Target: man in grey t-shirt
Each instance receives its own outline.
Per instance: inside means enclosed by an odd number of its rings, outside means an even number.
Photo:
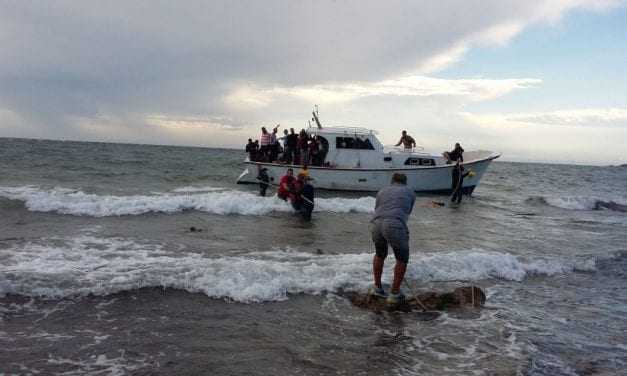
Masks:
[[[392,178],[392,184],[380,190],[376,198],[375,211],[372,221],[372,237],[376,250],[373,262],[374,286],[370,289],[369,294],[387,298],[386,303],[391,304],[398,304],[404,297],[400,290],[400,286],[403,280],[409,257],[409,232],[407,226],[407,221],[415,202],[415,193],[406,186],[407,180],[406,174],[395,173]],[[381,283],[384,262],[388,252],[388,244],[392,247],[396,260],[393,282],[390,294],[386,295]]]

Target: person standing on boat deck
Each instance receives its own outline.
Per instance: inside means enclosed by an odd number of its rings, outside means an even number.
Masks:
[[[319,144],[319,165],[321,166],[325,166],[325,162],[326,156],[328,152],[328,142],[323,137],[319,136],[317,136],[317,141]]]
[[[443,155],[447,160],[447,164],[449,164],[461,158],[461,162],[463,162],[463,154],[464,150],[459,143],[456,143],[454,148],[452,151],[448,152],[444,152]]]
[[[464,172],[465,168],[461,164],[463,158],[459,157],[452,171],[452,190],[453,192],[451,198],[452,203],[456,201],[458,205],[462,202],[463,183],[463,179],[473,171]]]
[[[251,161],[255,161],[257,156],[257,153],[258,145],[249,138],[245,150],[248,153],[250,162]]]
[[[264,167],[259,169],[259,172],[257,178],[259,180],[260,196],[265,197],[267,188],[268,188],[270,179],[267,173],[267,168]]]
[[[283,162],[287,162],[287,153],[288,147],[287,142],[289,134],[288,130],[286,128],[283,133],[285,134],[283,136],[279,138],[283,150],[282,151],[281,161]]]
[[[278,155],[279,149],[279,145],[277,135],[278,129],[280,126],[280,124],[277,124],[277,125],[273,130],[270,136],[269,155],[268,162],[273,163],[271,162],[275,162]]]
[[[313,136],[309,141],[308,148],[310,159],[310,161],[311,165],[315,166],[319,166],[318,161],[318,156],[319,152],[317,140],[316,141],[317,136]]]
[[[405,149],[411,149],[416,146],[416,142],[415,141],[411,136],[407,134],[406,130],[404,130],[403,129],[401,138],[399,141],[395,146],[403,145]]]
[[[380,190],[376,196],[375,211],[372,221],[372,239],[375,245],[376,252],[373,259],[373,267],[374,285],[369,289],[369,294],[382,297],[387,297],[386,303],[392,305],[400,303],[405,297],[400,290],[409,259],[409,231],[407,225],[408,218],[412,211],[415,201],[415,193],[406,186],[407,182],[406,174],[395,173],[392,177],[391,185]],[[396,260],[392,286],[389,296],[384,292],[381,281],[385,259],[388,253],[388,244],[392,247]]]
[[[308,144],[309,138],[305,130],[303,129],[302,129],[299,136],[298,141],[298,146],[300,157],[300,159],[299,164],[303,165],[305,164],[309,164],[309,153]]]
[[[297,164],[297,154],[298,136],[299,135],[295,134],[294,128],[290,128],[290,132],[287,138],[286,147],[286,151],[287,157],[286,162],[292,164]]]
[[[262,133],[260,139],[259,157],[258,160],[263,162],[267,162],[267,159],[269,155],[269,149],[271,142],[271,134],[267,131],[265,127],[262,127],[261,130]]]

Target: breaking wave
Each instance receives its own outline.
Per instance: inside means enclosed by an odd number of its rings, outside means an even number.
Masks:
[[[44,189],[32,186],[21,187],[0,187],[0,197],[23,201],[28,210],[43,212],[56,212],[61,214],[80,215],[99,217],[112,216],[137,215],[153,212],[173,213],[188,210],[195,210],[224,215],[234,214],[247,215],[263,215],[272,212],[289,212],[293,210],[289,204],[275,197],[263,197],[246,192],[207,187],[183,187],[167,193],[158,193],[150,195],[137,195],[121,196],[89,194],[81,191],[64,188]],[[373,213],[375,200],[373,197],[364,197],[356,199],[342,198],[316,198],[315,210],[340,213],[354,212]]]
[[[287,299],[289,294],[318,294],[346,290],[364,290],[371,282],[371,253],[319,255],[288,249],[276,249],[264,252],[255,252],[244,255],[216,258],[193,252],[167,251],[160,244],[140,243],[118,238],[102,238],[86,235],[68,240],[51,238],[42,243],[28,242],[0,251],[4,266],[0,270],[0,295],[13,294],[54,298],[91,294],[102,295],[145,287],[165,287],[203,293],[212,298],[224,298],[240,302],[278,301]],[[497,279],[520,281],[531,275],[552,275],[581,270],[590,271],[596,268],[596,258],[576,260],[541,259],[528,261],[507,253],[492,252],[475,249],[440,253],[413,255],[408,270],[408,278],[419,282]],[[393,262],[387,262],[385,274],[390,276]]]
[[[537,196],[532,196],[527,199],[527,203],[546,205],[569,210],[609,210],[627,213],[627,203],[622,202],[619,200],[605,200],[593,197],[579,196],[551,197]]]

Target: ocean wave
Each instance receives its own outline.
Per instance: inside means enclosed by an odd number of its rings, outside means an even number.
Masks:
[[[627,203],[623,202],[619,199],[602,199],[594,197],[578,196],[550,197],[538,196],[531,196],[526,201],[531,204],[537,204],[546,205],[569,210],[610,210],[620,212],[627,212]]]
[[[276,197],[263,197],[246,192],[205,187],[200,188],[184,187],[177,191],[147,195],[138,195],[120,196],[89,194],[81,191],[64,188],[44,189],[33,186],[23,186],[21,187],[0,187],[0,197],[23,201],[28,210],[43,212],[56,212],[61,214],[80,215],[99,217],[112,216],[137,215],[153,212],[173,213],[188,210],[196,210],[216,214],[263,215],[272,212],[288,212],[293,211],[290,205]],[[358,199],[342,198],[318,198],[315,202],[315,211],[343,213],[352,212],[371,213],[374,209],[374,197],[363,197]]]
[[[165,287],[203,293],[212,298],[224,298],[245,303],[286,300],[290,294],[318,294],[343,290],[364,290],[371,282],[371,253],[315,255],[290,249],[276,249],[239,256],[211,257],[195,252],[166,251],[160,244],[141,243],[117,238],[102,238],[86,235],[71,239],[51,239],[38,243],[31,242],[0,250],[0,256],[4,265],[0,272],[0,295],[13,294],[54,298],[92,294],[103,295],[145,287]],[[473,249],[428,254],[422,253],[413,255],[408,267],[407,278],[420,282],[497,279],[520,281],[531,275],[551,275],[571,272],[577,270],[595,270],[596,258],[577,260],[540,259],[528,261],[510,254]],[[387,262],[385,276],[391,275],[394,262]]]
[[[227,189],[225,188],[209,186],[201,186],[203,187],[195,186],[184,186],[186,187],[181,187],[173,189],[171,192],[178,193],[189,193],[210,192],[223,191]]]

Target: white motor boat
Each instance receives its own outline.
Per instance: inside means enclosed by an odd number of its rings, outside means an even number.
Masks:
[[[332,190],[365,191],[376,191],[390,184],[393,173],[404,173],[407,177],[407,186],[417,192],[434,192],[447,193],[452,191],[452,170],[454,166],[441,154],[426,153],[419,148],[410,149],[396,148],[385,148],[377,139],[375,131],[363,128],[347,127],[322,127],[315,111],[314,118],[318,126],[306,129],[308,134],[318,136],[328,149],[320,166],[307,166],[315,187]],[[499,157],[500,153],[478,150],[463,152],[463,165],[467,171],[472,170],[475,174],[464,179],[463,184],[463,191],[468,194],[472,192],[493,160]],[[257,178],[260,168],[265,167],[270,180],[276,184],[289,168],[294,169],[295,176],[303,166],[300,165],[254,161],[247,158],[244,162],[246,168],[238,178],[237,183],[259,183]]]

